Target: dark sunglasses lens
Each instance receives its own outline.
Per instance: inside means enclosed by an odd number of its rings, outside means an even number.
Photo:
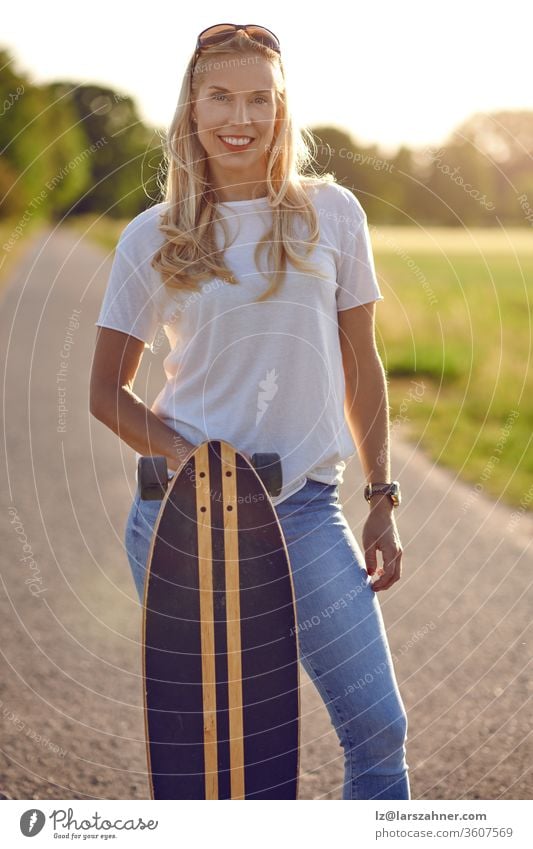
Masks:
[[[210,44],[215,44],[223,41],[230,37],[235,31],[235,27],[228,24],[222,24],[209,28],[199,35],[199,41],[202,46],[206,46]]]
[[[279,52],[280,48],[279,42],[276,36],[268,30],[261,27],[251,26],[247,28],[248,34],[255,40],[268,47]]]
[[[223,42],[236,32],[236,26],[228,24],[221,24],[210,28],[201,33],[199,37],[199,42],[201,46],[206,46]],[[280,45],[276,36],[267,29],[253,25],[246,27],[246,31],[250,37],[273,50],[280,52]]]

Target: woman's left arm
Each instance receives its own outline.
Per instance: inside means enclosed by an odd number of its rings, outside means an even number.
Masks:
[[[367,482],[390,482],[390,444],[388,395],[385,371],[375,343],[375,301],[337,312],[346,389],[345,402],[345,415],[358,451]],[[380,578],[372,584],[374,591],[386,590],[401,578],[402,548],[390,496],[377,494],[371,500],[369,513],[363,529],[363,544],[367,570],[370,575],[381,572]],[[383,568],[378,570],[377,550],[382,552]]]

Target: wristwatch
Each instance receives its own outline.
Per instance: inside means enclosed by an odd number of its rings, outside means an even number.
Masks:
[[[389,495],[394,507],[397,507],[401,502],[401,498],[400,485],[398,481],[393,481],[389,483],[368,483],[364,489],[364,498],[370,503],[372,496],[379,493],[385,493]]]

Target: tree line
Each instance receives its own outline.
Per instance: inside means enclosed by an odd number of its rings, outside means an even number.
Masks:
[[[7,50],[0,50],[0,218],[18,218],[31,209],[33,215],[59,220],[68,215],[94,213],[129,219],[161,198],[164,129],[144,125],[132,98],[100,85],[63,81],[35,85],[16,65]],[[316,172],[333,172],[338,182],[356,192],[372,222],[383,224],[465,226],[533,225],[533,111],[522,110],[475,114],[455,129],[441,145],[419,148],[401,147],[392,155],[385,155],[378,145],[362,146],[350,132],[324,126],[310,128],[315,148],[313,167]]]

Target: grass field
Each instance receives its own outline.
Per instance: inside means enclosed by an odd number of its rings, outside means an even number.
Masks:
[[[533,510],[533,389],[532,368],[533,234],[531,228],[517,228],[500,231],[484,229],[461,230],[376,227],[370,226],[378,279],[385,299],[377,307],[377,340],[388,378],[392,439],[395,429],[419,443],[433,460],[457,472],[480,491],[524,510]],[[90,229],[91,219],[80,220],[75,226],[86,231],[107,250],[111,251],[125,222],[101,220]]]
[[[532,361],[533,233],[522,229],[505,233],[430,230],[426,235],[404,229],[371,228],[374,256],[384,300],[377,307],[378,346],[388,375],[391,418],[436,461],[460,473],[463,478],[489,494],[512,505],[533,509],[533,396]]]

